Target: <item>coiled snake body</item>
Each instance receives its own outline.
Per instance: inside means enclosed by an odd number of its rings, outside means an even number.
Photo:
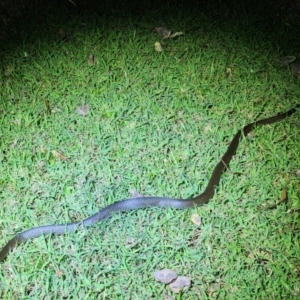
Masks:
[[[137,209],[152,207],[169,207],[177,209],[183,209],[202,205],[208,203],[213,196],[215,187],[218,185],[223,171],[229,164],[238,147],[241,136],[245,136],[254,129],[254,126],[270,124],[281,120],[291,115],[296,111],[296,107],[286,112],[263,120],[257,121],[247,125],[236,133],[223,156],[214,169],[210,179],[203,193],[193,198],[187,199],[178,199],[162,197],[147,197],[131,198],[116,202],[102,209],[95,214],[81,221],[67,224],[64,224],[40,226],[27,230],[18,234],[5,245],[0,252],[0,261],[3,261],[11,250],[18,244],[27,240],[39,237],[43,235],[54,234],[58,235],[74,231],[80,226],[84,226],[85,227],[93,225],[100,221],[109,217],[115,212],[122,212]]]

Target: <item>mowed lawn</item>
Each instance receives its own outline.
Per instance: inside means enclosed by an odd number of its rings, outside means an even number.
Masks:
[[[237,6],[221,2],[206,4],[170,1],[134,1],[130,3],[101,1],[34,1],[19,0],[0,13],[0,151],[0,248],[17,233],[36,226],[50,224],[64,224],[81,220],[114,202],[130,197],[132,191],[148,196],[188,198],[198,195],[204,190],[215,166],[221,159],[235,133],[248,123],[287,111],[300,103],[300,78],[291,76],[290,67],[282,65],[282,57],[299,55],[298,18],[295,6],[252,4],[243,1]],[[237,152],[228,169],[223,174],[215,195],[207,205],[186,210],[152,208],[117,214],[95,226],[64,235],[41,237],[18,246],[0,265],[0,299],[300,299],[300,197],[299,110],[295,114],[277,123],[259,127],[242,139]],[[177,294],[155,280],[153,273],[166,267],[192,280],[188,289]],[[167,29],[178,36],[165,38],[158,34]],[[192,214],[198,214],[201,223],[192,223]]]

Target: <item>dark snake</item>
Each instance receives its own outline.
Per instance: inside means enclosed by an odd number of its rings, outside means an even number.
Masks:
[[[215,188],[219,183],[222,174],[224,170],[229,164],[238,147],[242,135],[247,136],[247,134],[253,130],[255,126],[270,124],[282,120],[296,112],[297,105],[296,107],[284,113],[262,120],[257,121],[247,125],[236,133],[229,145],[224,155],[214,169],[210,179],[203,193],[193,198],[187,199],[180,199],[161,197],[147,197],[129,198],[112,204],[102,209],[95,214],[81,221],[65,224],[39,226],[25,231],[18,234],[7,243],[2,249],[0,253],[0,261],[3,261],[11,250],[16,247],[16,245],[27,240],[39,237],[43,235],[53,234],[57,235],[75,231],[78,227],[82,226],[87,227],[95,224],[100,221],[110,217],[112,213],[152,207],[168,207],[176,209],[184,209],[203,205],[209,202],[212,197],[213,197]]]

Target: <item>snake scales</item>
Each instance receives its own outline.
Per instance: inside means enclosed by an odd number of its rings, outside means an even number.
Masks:
[[[58,235],[74,231],[80,226],[84,226],[85,227],[93,225],[102,220],[111,216],[112,213],[117,212],[121,212],[150,207],[170,207],[176,209],[183,209],[202,205],[208,203],[214,194],[214,189],[219,183],[223,171],[229,164],[238,147],[242,135],[246,136],[250,132],[256,127],[254,126],[270,124],[281,120],[295,113],[296,109],[298,106],[284,113],[262,120],[257,121],[247,125],[236,133],[229,145],[224,155],[214,169],[210,179],[203,193],[193,198],[187,199],[178,199],[162,197],[147,197],[129,198],[112,204],[102,209],[95,214],[81,221],[75,222],[74,223],[40,226],[26,230],[18,234],[14,237],[4,246],[0,252],[0,261],[3,261],[11,250],[16,247],[16,245],[27,240],[39,237],[43,235],[54,234]]]

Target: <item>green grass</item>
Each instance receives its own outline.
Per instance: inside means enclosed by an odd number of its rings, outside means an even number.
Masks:
[[[0,132],[1,136],[0,171],[1,176],[0,245],[4,245],[16,233],[35,226],[81,220],[113,202],[129,197],[129,188],[146,195],[187,198],[200,194],[204,189],[213,170],[235,133],[248,123],[286,111],[299,104],[299,79],[291,76],[288,69],[281,66],[281,56],[298,54],[296,33],[291,29],[297,21],[281,7],[247,6],[246,2],[237,7],[213,5],[189,10],[180,5],[166,3],[162,6],[147,3],[144,9],[137,6],[110,6],[109,2],[101,2],[87,10],[65,2],[60,9],[48,3],[39,8],[39,0],[20,18],[23,8],[21,0],[18,5],[11,8],[14,17],[2,16],[3,27],[1,47]],[[295,173],[300,167],[299,111],[291,117],[278,123],[258,128],[242,141],[228,172],[224,173],[214,198],[205,206],[189,210],[149,209],[119,214],[92,227],[61,236],[41,237],[17,247],[0,266],[0,299],[163,299],[165,292],[177,299],[300,299],[299,179]],[[154,270],[169,268],[192,279],[192,287],[177,296],[153,279]],[[175,39],[162,41],[153,28],[162,16],[172,31],[185,31],[184,35]],[[289,199],[273,209],[262,209],[279,201],[283,189],[287,190]],[[85,117],[79,116],[75,109],[82,104],[90,104],[90,113]],[[194,225],[189,218],[197,212],[203,220],[200,226]],[[69,41],[61,41],[58,32],[62,28],[70,34]],[[160,54],[153,49],[155,41],[160,41],[164,50]],[[95,56],[96,64],[89,66],[86,59],[91,52]],[[55,151],[62,152],[69,160],[56,157]],[[46,113],[48,100],[52,113]]]

